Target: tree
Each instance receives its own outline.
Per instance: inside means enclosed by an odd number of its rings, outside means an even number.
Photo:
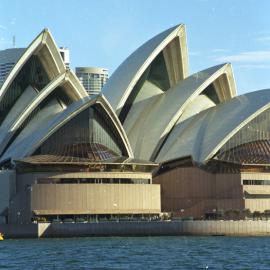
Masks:
[[[270,210],[266,210],[264,211],[264,215],[266,219],[267,221],[270,216]]]
[[[239,219],[240,215],[240,210],[238,209],[229,209],[225,211],[226,220],[227,219]]]
[[[249,218],[252,216],[251,213],[250,209],[246,208],[242,210],[243,218],[246,218],[244,219]]]
[[[217,213],[217,219],[224,219],[225,214],[224,209],[218,209],[216,213]]]
[[[254,211],[253,214],[253,219],[256,220],[261,219],[261,212],[259,211]]]

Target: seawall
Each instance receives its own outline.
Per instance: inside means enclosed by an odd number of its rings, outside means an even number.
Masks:
[[[0,231],[8,238],[27,238],[31,237],[35,238],[42,237],[71,237],[94,236],[153,236],[186,235],[217,235],[240,236],[270,236],[270,221],[262,220],[255,221],[251,220],[244,220],[242,221],[185,221],[151,222],[109,222],[87,223],[43,223],[35,224],[13,225],[4,225],[0,224]]]

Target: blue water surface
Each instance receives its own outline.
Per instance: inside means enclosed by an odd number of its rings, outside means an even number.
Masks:
[[[181,237],[127,237],[81,238],[51,239],[33,239],[5,240],[0,242],[0,269],[108,269],[270,269],[270,238],[266,237]]]

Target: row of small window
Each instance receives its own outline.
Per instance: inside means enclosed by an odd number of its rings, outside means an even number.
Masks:
[[[108,78],[108,75],[102,74],[78,74],[80,73],[76,74],[78,76],[76,77],[83,78]]]
[[[270,180],[243,180],[243,185],[270,185]]]
[[[72,179],[39,179],[37,180],[37,184],[150,184],[150,180],[148,179],[105,179],[99,178],[101,179],[83,178],[74,178]]]
[[[85,79],[79,78],[80,81],[84,83],[88,83],[97,84],[105,83],[106,81],[102,79],[97,80],[89,79]]]
[[[80,81],[84,84],[82,85],[88,85],[97,86],[104,85],[100,82],[88,81]]]
[[[105,84],[106,82],[102,80],[81,80],[80,78],[80,82],[82,82],[84,84],[99,85]]]

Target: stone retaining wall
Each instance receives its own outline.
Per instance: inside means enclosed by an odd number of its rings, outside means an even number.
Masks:
[[[38,230],[38,224],[0,224],[0,232],[3,233],[5,238],[37,238],[39,237]]]
[[[7,237],[15,238],[26,237],[68,237],[91,236],[140,236],[185,235],[222,235],[241,236],[270,235],[270,221],[252,221],[187,221],[155,222],[110,222],[88,223],[45,223],[22,225],[0,225],[0,232],[4,233]]]

